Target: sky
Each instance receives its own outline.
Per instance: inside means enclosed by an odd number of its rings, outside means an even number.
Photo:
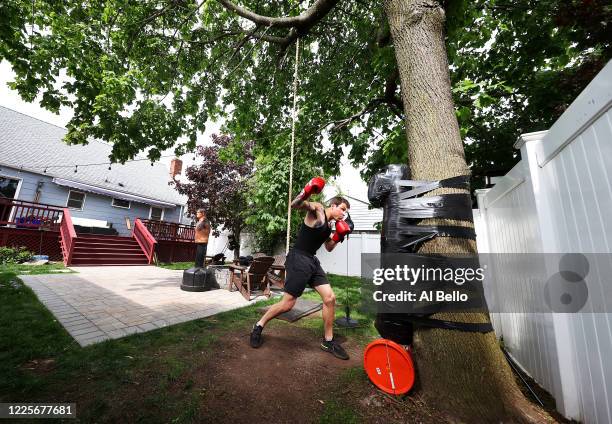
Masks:
[[[58,115],[39,106],[38,100],[32,103],[28,103],[21,99],[17,92],[9,88],[7,83],[13,80],[14,75],[8,62],[3,60],[0,64],[0,105],[64,128],[72,116],[72,109],[63,107]],[[339,192],[362,200],[367,201],[367,184],[362,181],[358,170],[350,164],[345,153],[341,162],[341,175],[328,182],[325,193],[332,196]],[[206,126],[206,131],[198,137],[198,145],[205,144],[210,140],[211,134],[219,132],[222,122],[209,122]],[[181,157],[183,161],[183,170],[193,163],[193,154],[188,154]],[[159,160],[169,166],[172,157],[163,157]],[[172,155],[172,149],[162,153],[162,157]]]

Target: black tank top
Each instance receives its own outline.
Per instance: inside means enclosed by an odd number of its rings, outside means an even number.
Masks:
[[[308,226],[303,222],[300,228],[294,246],[294,248],[312,255],[316,255],[316,252],[329,237],[331,233],[331,229],[330,229],[326,214],[325,215],[325,223],[319,226],[313,228]]]

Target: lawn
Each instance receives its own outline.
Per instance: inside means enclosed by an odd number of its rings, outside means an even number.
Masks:
[[[351,392],[358,390],[369,393],[373,390],[361,368],[359,354],[354,354],[350,364],[341,364],[317,348],[322,326],[321,317],[305,318],[291,325],[274,319],[264,333],[271,340],[265,349],[251,350],[247,344],[249,329],[260,315],[259,308],[278,299],[273,299],[211,317],[81,348],[37,299],[33,292],[16,277],[21,267],[2,267],[0,271],[0,402],[76,402],[78,418],[84,422],[202,422],[214,416],[216,422],[226,422],[222,410],[234,404],[228,396],[246,396],[241,403],[246,404],[253,393],[266,393],[265,387],[244,393],[249,384],[261,384],[251,369],[260,361],[276,360],[276,365],[285,371],[269,381],[271,393],[281,385],[285,374],[289,387],[295,379],[289,373],[296,372],[305,378],[300,388],[292,388],[297,400],[310,398],[315,400],[296,406],[300,416],[307,417],[309,422],[356,422],[361,419]],[[336,332],[355,351],[359,351],[377,334],[368,320],[354,313],[361,321],[361,328]],[[348,291],[351,301],[357,301],[359,279],[331,275],[330,280],[337,289],[340,304]],[[325,379],[309,386],[309,367],[320,370]],[[289,343],[280,351],[273,350],[275,341]],[[314,359],[292,358],[293,351]],[[62,267],[50,265],[46,272],[56,272]],[[284,416],[280,410],[278,417],[268,417],[272,422]],[[316,293],[310,292],[305,297],[317,299]],[[284,389],[274,396],[281,396],[288,391]],[[246,353],[255,359],[244,360]],[[239,383],[230,383],[235,376]],[[297,341],[303,341],[301,350]],[[280,408],[273,405],[272,412]]]
[[[73,273],[74,271],[68,269],[61,263],[49,263],[42,265],[34,265],[14,264],[10,264],[0,265],[0,273],[14,273],[18,275],[23,274],[38,274],[61,273]]]
[[[157,266],[168,269],[175,270],[185,270],[194,267],[195,265],[193,261],[189,261],[191,262],[181,262],[165,263],[161,263],[157,264]]]

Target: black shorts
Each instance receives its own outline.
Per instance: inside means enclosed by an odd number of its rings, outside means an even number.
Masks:
[[[287,255],[285,266],[286,270],[286,276],[285,280],[284,291],[295,297],[300,297],[307,285],[314,287],[325,284],[329,284],[325,273],[321,267],[319,260],[316,256],[292,248]]]

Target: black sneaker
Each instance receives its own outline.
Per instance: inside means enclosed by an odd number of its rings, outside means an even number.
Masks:
[[[250,346],[253,348],[257,348],[261,346],[263,342],[262,339],[262,335],[263,327],[257,324],[253,326],[253,329],[250,336]]]
[[[346,352],[341,345],[334,340],[330,341],[323,340],[321,343],[321,349],[328,352],[332,354],[337,358],[344,360],[348,360],[349,356]]]

